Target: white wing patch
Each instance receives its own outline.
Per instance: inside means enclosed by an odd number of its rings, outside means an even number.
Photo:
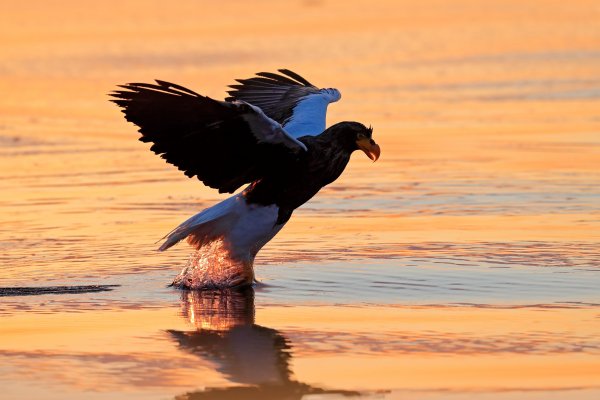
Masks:
[[[294,107],[292,116],[283,126],[290,135],[295,138],[309,135],[314,136],[318,135],[324,131],[326,127],[326,115],[328,103],[337,102],[341,97],[340,92],[336,89],[321,89],[318,94],[312,94],[299,101],[297,105]]]
[[[292,149],[296,149],[299,147],[305,151],[307,151],[306,145],[296,139],[297,136],[290,135],[279,123],[269,117],[258,107],[243,101],[234,101],[233,104],[245,104],[253,109],[256,114],[245,114],[243,117],[253,129],[255,136],[259,142],[263,142],[276,144],[280,143]]]

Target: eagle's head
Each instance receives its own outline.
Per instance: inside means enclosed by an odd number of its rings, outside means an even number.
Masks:
[[[338,123],[332,126],[327,130],[334,139],[336,141],[348,152],[352,152],[356,150],[362,150],[371,160],[375,161],[379,158],[381,150],[378,144],[373,140],[372,135],[373,129],[357,122],[351,122],[347,121]]]

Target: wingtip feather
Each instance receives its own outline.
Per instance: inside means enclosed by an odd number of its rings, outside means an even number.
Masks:
[[[307,86],[315,87],[314,85],[304,78],[298,74],[288,69],[278,69],[278,71],[287,76]]]

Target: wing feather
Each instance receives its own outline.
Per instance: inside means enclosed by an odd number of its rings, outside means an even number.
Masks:
[[[278,71],[294,79],[302,84],[306,86],[314,86],[300,75],[288,69],[279,69]]]
[[[150,149],[190,177],[195,176],[205,184],[222,192],[233,192],[241,186],[266,176],[279,163],[294,159],[298,153],[307,150],[304,145],[289,135],[280,124],[268,117],[260,108],[242,101],[230,102],[217,101],[176,84],[157,80],[157,84],[133,83],[118,86],[123,89],[111,93],[112,101],[121,107],[126,119],[139,127],[140,141],[153,143]]]
[[[295,85],[299,84],[298,83],[298,82],[291,79],[282,75],[277,74],[268,72],[258,72],[260,73],[256,73],[256,75],[278,81],[279,82]],[[311,86],[313,85],[308,85]]]
[[[268,72],[258,72],[255,77],[244,79],[235,79],[239,83],[228,86],[233,90],[228,91],[229,96],[224,100],[229,101],[242,100],[260,108],[267,116],[280,123],[290,135],[296,138],[305,135],[319,135],[325,128],[325,119],[328,104],[339,99],[341,94],[335,89],[319,89],[298,74],[286,69],[279,69],[279,74]]]

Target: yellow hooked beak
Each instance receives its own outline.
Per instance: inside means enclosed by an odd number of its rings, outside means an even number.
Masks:
[[[371,139],[367,137],[363,137],[356,141],[358,148],[364,152],[371,160],[376,161],[380,156],[380,147]]]

